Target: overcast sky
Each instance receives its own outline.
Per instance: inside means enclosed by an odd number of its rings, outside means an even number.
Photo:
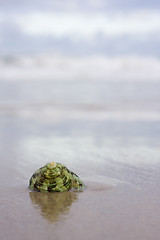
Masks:
[[[160,1],[156,0],[151,1],[145,0],[108,0],[58,0],[48,0],[44,1],[38,0],[30,1],[32,0],[24,1],[20,0],[8,1],[0,1],[0,53],[4,54],[27,53],[38,52],[42,53],[51,52],[58,54],[81,55],[88,55],[92,54],[105,55],[139,55],[160,56],[159,41],[160,43]]]
[[[160,7],[160,1],[158,0],[105,0],[53,0],[30,0],[26,1],[22,0],[0,0],[0,9],[4,11],[16,11],[18,10],[23,11],[38,10],[42,11],[47,10],[72,11],[78,10],[79,12],[80,10],[87,11],[98,11],[98,10],[102,11],[118,9],[120,10],[133,9],[137,9],[156,8]]]

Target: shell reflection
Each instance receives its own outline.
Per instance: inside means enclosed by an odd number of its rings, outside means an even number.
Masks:
[[[45,218],[51,222],[55,222],[59,220],[60,217],[68,213],[71,205],[72,205],[73,202],[77,200],[77,193],[75,192],[65,192],[61,193],[57,192],[56,193],[42,192],[30,192],[29,194],[33,204],[37,208],[38,205],[41,211],[41,215]]]

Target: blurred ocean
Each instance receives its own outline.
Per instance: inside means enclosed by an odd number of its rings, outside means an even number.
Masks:
[[[160,63],[158,59],[137,57],[116,57],[112,58],[98,57],[83,57],[79,58],[71,57],[57,57],[50,55],[41,55],[39,56],[22,56],[1,58],[0,95],[0,108],[1,112],[14,111],[18,111],[22,113],[26,112],[31,116],[36,109],[42,109],[49,118],[51,112],[58,110],[61,111],[67,108],[72,109],[76,116],[80,110],[79,117],[100,118],[123,120],[127,120],[160,121]]]

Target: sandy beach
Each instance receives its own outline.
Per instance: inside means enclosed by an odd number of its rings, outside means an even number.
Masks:
[[[0,122],[0,155],[1,159],[0,178],[1,195],[0,200],[0,239],[8,240],[53,239],[93,239],[130,240],[134,239],[141,240],[158,240],[160,235],[159,227],[160,217],[159,199],[160,161],[160,135],[159,98],[160,84],[150,82],[146,83],[142,81],[129,83],[123,82],[116,84],[112,82],[84,82],[72,83],[46,82],[46,84],[40,81],[36,84],[18,81],[11,85],[5,81],[1,81]],[[28,181],[35,170],[53,160],[62,163],[79,175],[86,185],[86,189],[81,192],[47,193],[31,192],[28,188]],[[10,90],[13,85],[13,92]],[[3,93],[5,88],[5,96]]]

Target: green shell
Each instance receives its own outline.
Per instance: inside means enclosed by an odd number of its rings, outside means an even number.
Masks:
[[[32,176],[29,182],[29,188],[32,190],[40,191],[57,192],[62,192],[72,190],[80,190],[84,189],[85,185],[77,175],[71,171],[65,166],[63,164],[59,163],[52,162],[47,164],[43,167],[37,170]]]

